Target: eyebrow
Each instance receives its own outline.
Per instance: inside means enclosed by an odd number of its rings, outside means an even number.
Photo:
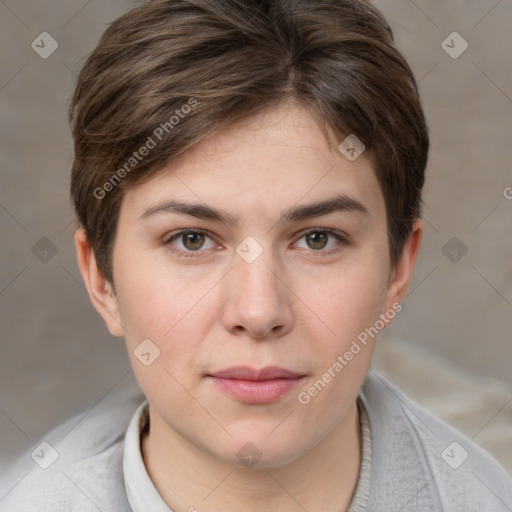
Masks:
[[[329,214],[339,211],[360,213],[366,216],[370,216],[369,210],[359,201],[347,195],[339,195],[332,198],[296,207],[289,208],[281,213],[278,222],[296,222]],[[236,217],[222,209],[216,209],[204,204],[194,203],[189,203],[173,200],[169,200],[160,204],[147,208],[137,220],[143,220],[158,214],[163,214],[174,213],[187,215],[202,219],[218,221],[229,225],[238,226],[238,220]]]

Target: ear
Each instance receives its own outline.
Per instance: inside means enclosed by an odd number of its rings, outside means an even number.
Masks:
[[[95,308],[105,321],[110,332],[113,336],[122,337],[124,334],[124,330],[121,324],[117,299],[114,294],[111,285],[97,266],[96,259],[87,237],[85,230],[79,227],[76,232],[74,238],[77,253],[78,265],[84,281],[91,301]]]
[[[402,254],[391,272],[386,295],[383,312],[387,311],[392,308],[393,304],[401,303],[407,292],[420,247],[423,233],[423,224],[421,219],[416,219],[413,224],[411,232],[404,246]]]

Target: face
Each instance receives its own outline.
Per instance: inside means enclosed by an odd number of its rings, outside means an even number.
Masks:
[[[375,338],[362,335],[369,327],[379,328],[394,316],[409,279],[415,252],[406,247],[403,265],[390,268],[385,203],[371,164],[364,153],[354,161],[330,150],[316,118],[307,108],[289,103],[236,123],[188,151],[146,182],[127,192],[123,198],[113,256],[115,296],[100,309],[113,335],[124,335],[136,377],[150,402],[152,428],[175,433],[204,452],[228,463],[240,465],[240,451],[257,449],[263,466],[278,466],[293,461],[319,444],[340,424],[351,410],[368,369]]]

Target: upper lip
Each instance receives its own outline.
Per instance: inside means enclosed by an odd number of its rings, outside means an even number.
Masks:
[[[209,374],[207,375],[215,377],[230,379],[242,380],[259,381],[283,378],[289,378],[287,379],[302,377],[302,375],[300,374],[284,368],[276,366],[268,366],[260,369],[256,369],[246,366],[237,366],[228,368]]]

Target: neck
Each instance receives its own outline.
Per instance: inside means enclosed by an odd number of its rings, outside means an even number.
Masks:
[[[239,511],[242,504],[245,511],[257,512],[275,509],[281,512],[308,510],[322,510],[326,512],[342,512],[348,509],[358,480],[361,456],[361,438],[357,408],[355,402],[345,417],[324,439],[307,453],[284,466],[260,469],[235,466],[201,450],[166,424],[150,409],[150,431],[143,439],[141,445],[142,456],[149,475],[161,497],[173,511]]]

